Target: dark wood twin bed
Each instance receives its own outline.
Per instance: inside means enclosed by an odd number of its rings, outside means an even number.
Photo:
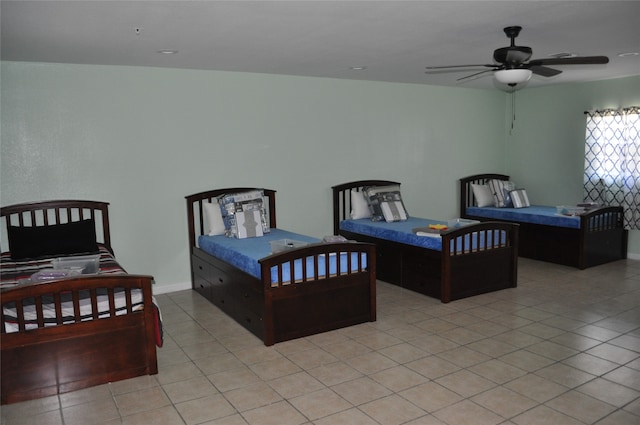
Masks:
[[[259,273],[253,275],[229,262],[210,254],[201,248],[198,240],[205,234],[204,203],[215,202],[220,195],[257,190],[252,188],[224,188],[197,193],[186,197],[192,282],[193,288],[260,339],[269,347],[276,343],[357,324],[376,320],[376,275],[375,248],[372,244],[354,243],[312,243],[300,248],[288,250],[259,259]],[[276,227],[276,191],[267,189],[261,189],[268,200],[269,222],[273,234]],[[302,277],[283,277],[285,267],[293,274],[293,269],[302,269]],[[216,236],[241,245],[246,240]],[[339,263],[335,270],[329,266],[331,257]],[[265,235],[250,242],[268,243]]]
[[[434,249],[344,229],[350,217],[352,191],[361,192],[364,187],[398,185],[398,182],[383,180],[361,180],[333,186],[333,220],[334,232],[352,240],[373,243],[376,247],[378,279],[439,299],[444,303],[467,297],[517,286],[518,225],[510,223],[488,222],[470,225],[444,232],[441,236],[441,247],[450,247],[450,249]],[[360,222],[365,225],[372,220],[366,218],[352,221]],[[478,241],[474,247],[473,241]]]
[[[151,276],[125,274],[118,272],[99,274],[82,274],[77,276],[37,282],[28,282],[29,275],[40,269],[52,267],[49,260],[22,260],[13,262],[3,245],[1,304],[2,312],[0,336],[1,354],[1,403],[5,404],[53,395],[137,376],[157,374],[156,345],[161,345],[161,332],[158,309],[153,300]],[[1,209],[2,235],[8,235],[8,226],[20,228],[54,228],[57,224],[91,219],[95,221],[96,239],[101,247],[100,257],[109,257],[114,253],[111,246],[107,203],[90,201],[62,200],[6,206]]]
[[[624,212],[621,206],[594,209],[574,218],[576,226],[572,228],[553,225],[527,222],[517,218],[510,218],[509,221],[519,223],[519,255],[528,258],[570,266],[582,269],[626,258],[627,254],[627,231],[623,226]],[[460,179],[460,217],[482,221],[506,221],[502,219],[487,216],[490,211],[482,208],[474,208],[477,204],[471,184],[485,185],[491,179],[509,181],[509,176],[501,174],[479,174]]]

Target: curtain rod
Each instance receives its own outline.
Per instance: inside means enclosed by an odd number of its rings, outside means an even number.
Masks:
[[[618,108],[616,109],[612,108],[601,110],[588,110],[584,111],[584,114],[596,113],[600,113],[614,111],[621,111],[625,112],[634,109],[639,109],[640,107],[640,106],[628,106],[630,107]]]

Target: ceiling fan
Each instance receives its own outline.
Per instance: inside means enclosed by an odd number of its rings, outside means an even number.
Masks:
[[[533,50],[529,47],[516,45],[515,40],[523,28],[519,26],[510,26],[503,29],[510,42],[510,46],[496,49],[493,54],[494,64],[455,65],[449,66],[429,66],[426,73],[432,73],[436,70],[444,70],[449,69],[453,71],[457,68],[471,68],[484,67],[488,69],[457,79],[459,81],[470,79],[492,71],[497,81],[513,87],[517,84],[523,83],[529,80],[533,74],[545,77],[551,77],[562,73],[562,71],[548,66],[563,65],[579,65],[606,64],[610,60],[605,56],[567,56],[530,60]]]

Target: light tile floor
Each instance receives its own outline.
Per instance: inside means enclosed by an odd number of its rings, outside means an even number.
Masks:
[[[378,281],[378,321],[267,347],[192,290],[158,296],[165,323],[165,346],[159,350],[159,375],[137,378],[47,398],[2,407],[2,424],[38,424],[219,425],[375,424],[448,425],[541,424],[564,425],[593,424],[605,425],[640,424],[640,261],[621,261],[583,271],[523,259],[519,261],[519,287],[446,304]]]

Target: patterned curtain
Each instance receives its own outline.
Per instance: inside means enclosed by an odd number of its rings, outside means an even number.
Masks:
[[[629,229],[640,229],[640,107],[631,107],[618,110],[587,111],[585,155],[584,192],[585,202],[595,202],[602,205],[622,205],[625,209],[625,227]]]

